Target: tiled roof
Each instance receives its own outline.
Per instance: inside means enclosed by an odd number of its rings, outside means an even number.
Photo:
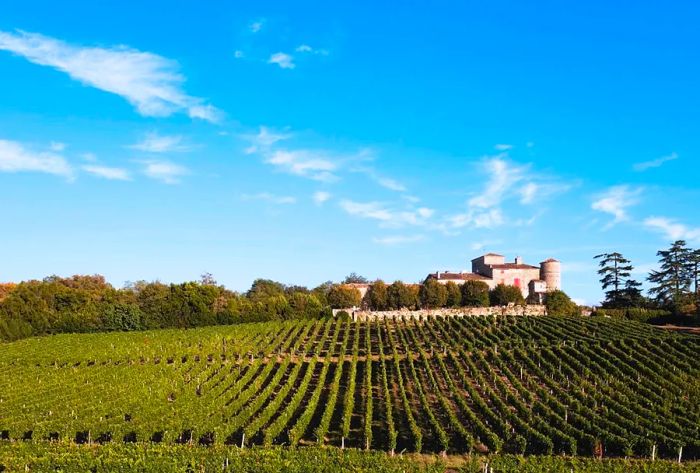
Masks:
[[[509,263],[505,263],[503,264],[499,264],[489,265],[491,268],[496,269],[537,269],[539,270],[540,268],[535,266],[524,264]]]
[[[555,262],[559,262],[559,261],[553,258],[549,258],[542,262],[543,263]]]
[[[443,280],[458,280],[462,281],[471,280],[489,280],[490,278],[477,274],[473,273],[463,272],[458,273],[448,272],[440,272],[438,273],[432,273],[428,275],[428,278]]]

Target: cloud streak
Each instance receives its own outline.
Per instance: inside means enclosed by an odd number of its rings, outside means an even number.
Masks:
[[[168,161],[150,160],[145,161],[141,161],[143,168],[143,174],[152,179],[171,185],[180,183],[182,177],[190,173],[184,166],[182,166]]]
[[[670,240],[677,240],[681,239],[693,242],[700,242],[700,228],[693,228],[669,218],[663,217],[650,217],[645,219],[643,223],[647,228],[660,233]]]
[[[273,54],[272,53],[268,61],[269,64],[274,64],[278,65],[281,69],[294,69],[296,66],[293,61],[293,57],[290,55],[282,52],[278,52]]]
[[[191,148],[182,144],[182,137],[178,135],[170,136],[159,135],[158,133],[153,132],[151,133],[147,133],[141,142],[128,146],[128,148],[150,153],[182,152],[187,151]]]
[[[130,181],[131,179],[130,175],[128,171],[122,168],[111,167],[98,165],[82,165],[82,170],[88,173],[97,177],[109,180]]]
[[[13,33],[0,31],[0,50],[8,51],[22,57],[35,64],[50,67],[65,73],[71,78],[84,84],[122,97],[135,107],[138,113],[145,116],[169,116],[178,112],[185,112],[192,118],[215,122],[221,117],[221,112],[201,99],[186,94],[183,90],[184,77],[180,74],[177,62],[149,52],[144,52],[123,46],[109,48],[76,46],[60,40],[34,33],[20,31]]]
[[[633,165],[634,170],[638,172],[642,172],[652,168],[657,168],[661,166],[667,162],[672,161],[678,159],[678,154],[674,152],[669,155],[658,158],[657,159],[644,162],[637,163]]]
[[[393,209],[379,202],[358,202],[347,199],[340,201],[340,206],[347,214],[361,218],[366,219],[379,221],[381,226],[388,227],[419,226],[425,226],[434,214],[434,210],[426,207],[421,207],[416,209],[400,210]]]
[[[45,151],[35,151],[28,148],[21,143],[7,140],[0,140],[0,172],[16,173],[17,172],[34,172],[45,173],[64,177],[70,180],[74,179],[74,173],[72,168],[64,157],[55,152]]]
[[[606,191],[598,195],[596,199],[591,205],[591,209],[612,215],[615,219],[607,225],[608,227],[629,219],[627,210],[639,202],[639,197],[642,191],[642,188],[632,188],[626,185],[612,186]]]

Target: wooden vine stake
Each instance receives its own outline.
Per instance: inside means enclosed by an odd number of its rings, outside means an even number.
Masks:
[[[680,464],[682,460],[682,453],[683,449],[682,445],[679,449],[678,456],[678,463]]]
[[[651,460],[653,461],[655,460],[656,452],[656,444],[654,444],[652,448],[651,456]]]
[[[242,436],[241,444],[241,448],[245,448],[245,433],[243,433]]]

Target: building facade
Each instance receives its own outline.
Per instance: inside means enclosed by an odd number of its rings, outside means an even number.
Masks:
[[[484,282],[492,289],[501,284],[519,287],[524,297],[542,301],[545,294],[561,288],[561,266],[559,261],[551,258],[541,262],[539,266],[524,264],[522,257],[516,257],[513,262],[506,262],[503,255],[489,253],[471,260],[471,271],[452,272],[448,271],[432,273],[428,275],[426,279],[434,279],[441,283],[446,284],[451,281],[460,284],[470,280],[476,280]]]

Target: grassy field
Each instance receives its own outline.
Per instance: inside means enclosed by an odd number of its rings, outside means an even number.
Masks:
[[[116,455],[114,461],[127,461],[138,452],[178,452],[186,462],[190,452],[202,452],[203,458],[213,458],[233,446],[327,446],[399,452],[477,454],[477,463],[494,454],[563,455],[590,458],[594,456],[678,459],[700,459],[700,336],[658,330],[635,322],[595,318],[531,317],[483,317],[361,323],[330,320],[289,323],[267,323],[189,330],[50,336],[0,345],[0,440],[3,458],[15,458],[13,466],[27,460],[35,449],[89,460],[91,451],[69,446],[75,444]],[[334,449],[303,448],[293,455],[354,455]],[[265,450],[246,448],[247,455],[265,455]],[[501,462],[521,461],[507,455],[495,457]],[[657,469],[670,463],[656,461]],[[391,458],[383,454],[369,458]]]

